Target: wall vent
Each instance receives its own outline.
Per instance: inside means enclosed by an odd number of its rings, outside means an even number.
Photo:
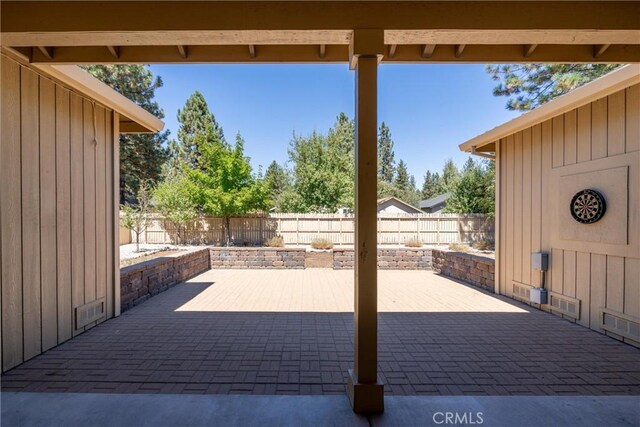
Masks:
[[[531,287],[527,285],[515,282],[514,281],[512,291],[513,289],[513,296],[519,298],[526,300],[528,302],[530,299],[530,289]]]
[[[576,320],[580,320],[580,300],[569,297],[555,293],[549,292],[549,304],[553,311],[559,312]]]
[[[601,323],[600,327],[605,330],[609,331],[627,338],[640,342],[640,320],[631,316],[608,309],[604,308],[602,310]]]
[[[100,298],[102,299],[95,300],[91,302],[75,308],[75,321],[76,329],[79,329],[91,323],[102,319],[106,317],[105,302],[105,298]]]

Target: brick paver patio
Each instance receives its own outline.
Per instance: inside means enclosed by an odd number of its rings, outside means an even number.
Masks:
[[[31,360],[2,376],[2,391],[112,392],[119,393],[187,393],[326,394],[345,393],[346,371],[352,364],[353,272],[322,269],[299,270],[212,270],[173,288],[74,339]],[[380,271],[379,360],[386,393],[396,395],[481,395],[640,394],[640,350],[553,316],[504,298],[494,296],[426,271]]]

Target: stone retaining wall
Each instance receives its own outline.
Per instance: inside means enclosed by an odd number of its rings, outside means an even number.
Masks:
[[[305,248],[275,248],[253,247],[213,247],[208,250],[210,250],[211,268],[226,269],[224,268],[237,269],[305,269]]]
[[[201,249],[184,253],[178,253],[152,259],[148,261],[125,267],[120,270],[121,304],[121,311],[123,312],[147,300],[152,296],[164,291],[173,286],[210,269],[209,249]]]
[[[378,268],[385,270],[422,270],[431,268],[431,249],[407,248],[388,249],[378,248]],[[353,249],[333,249],[333,269],[354,269],[354,253]]]
[[[432,267],[434,271],[446,276],[461,280],[489,291],[494,292],[494,259],[465,253],[445,251],[432,249]]]

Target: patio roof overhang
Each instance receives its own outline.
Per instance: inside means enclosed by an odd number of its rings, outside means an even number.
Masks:
[[[91,63],[216,63],[345,62],[350,60],[349,47],[354,29],[380,29],[384,31],[385,49],[380,61],[392,63],[557,62],[640,62],[640,3],[631,1],[498,2],[484,1],[249,1],[163,1],[159,2],[49,1],[39,2],[3,1],[1,23],[2,47],[13,50],[29,62],[62,64]]]
[[[628,1],[317,1],[266,1],[125,1],[117,2],[95,1],[3,1],[0,22],[1,49],[33,64],[132,63],[313,63],[348,62],[355,71],[356,152],[355,215],[356,240],[354,331],[354,369],[349,371],[349,396],[355,411],[364,413],[379,412],[384,409],[383,387],[377,375],[377,211],[376,207],[378,63],[517,63],[532,62],[583,63],[640,63],[640,2]]]

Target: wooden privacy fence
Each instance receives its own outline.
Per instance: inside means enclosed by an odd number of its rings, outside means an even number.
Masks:
[[[354,219],[352,215],[348,216],[337,214],[270,214],[266,215],[236,217],[230,218],[230,231],[232,244],[244,246],[261,245],[267,239],[278,235],[282,236],[286,245],[308,245],[315,239],[320,237],[329,239],[336,245],[354,245]],[[382,245],[387,244],[404,244],[408,239],[418,238],[424,244],[470,243],[483,240],[493,242],[494,238],[494,222],[492,218],[477,214],[464,215],[456,214],[420,214],[416,215],[394,214],[379,214],[378,219],[378,243]],[[152,215],[152,219],[145,232],[141,234],[140,241],[144,243],[177,243],[220,245],[223,241],[223,217],[205,217],[195,220],[178,234],[178,228],[174,224],[158,215]]]

